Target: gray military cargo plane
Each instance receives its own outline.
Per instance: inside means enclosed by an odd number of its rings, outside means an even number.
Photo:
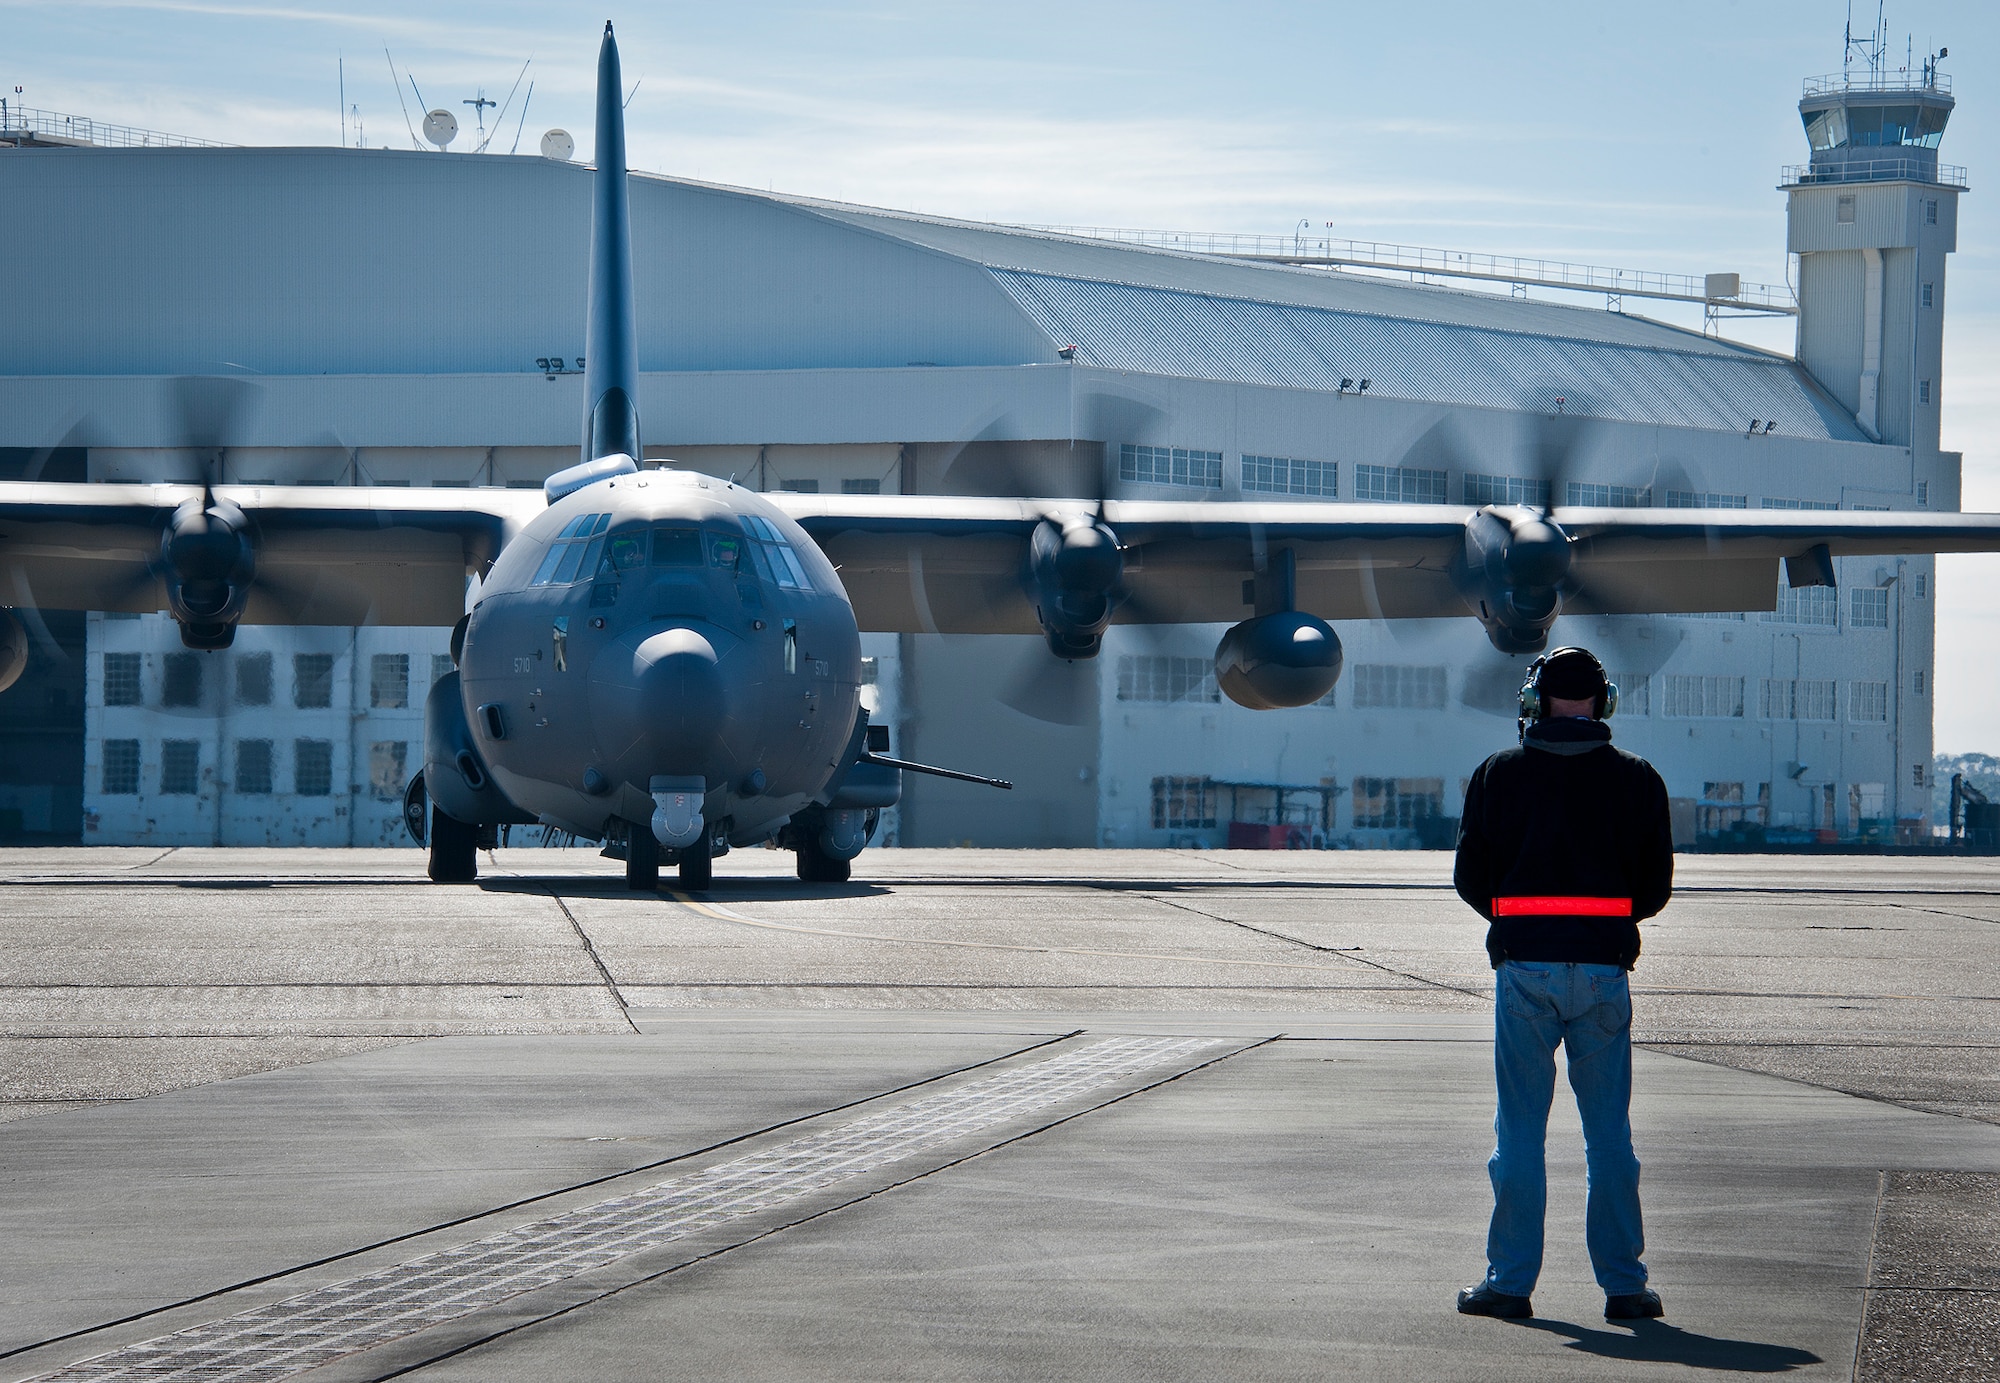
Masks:
[[[859,632],[1042,633],[1055,658],[1094,658],[1109,624],[1230,623],[1214,655],[1219,686],[1234,702],[1260,711],[1309,705],[1333,688],[1343,659],[1330,619],[1475,617],[1503,654],[1540,650],[1558,614],[1683,613],[1771,608],[1782,563],[1792,586],[1834,583],[1833,557],[2000,550],[2000,515],[1599,509],[764,494],[687,470],[642,467],[623,117],[616,44],[608,23],[600,48],[582,460],[533,493],[0,482],[0,574],[23,607],[171,613],[191,649],[228,648],[238,624],[451,626],[455,671],[436,682],[425,707],[425,762],[406,795],[406,816],[438,882],[473,880],[482,833],[531,821],[607,843],[635,888],[654,888],[667,858],[691,890],[710,885],[714,858],[732,847],[774,840],[795,852],[801,879],[843,881],[908,770],[1007,784],[892,758],[860,705]],[[19,675],[28,647],[20,613],[0,609],[0,691]],[[168,381],[168,405],[182,407],[210,381]]]

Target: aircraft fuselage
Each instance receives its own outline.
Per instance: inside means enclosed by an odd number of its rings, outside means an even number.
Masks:
[[[505,547],[486,578],[468,620],[460,661],[460,693],[479,753],[499,790],[528,816],[587,837],[619,837],[653,818],[660,785],[699,782],[702,814],[716,847],[767,840],[827,787],[854,733],[859,702],[860,650],[855,615],[834,568],[798,525],[750,490],[691,472],[652,470],[591,484],[551,505]]]

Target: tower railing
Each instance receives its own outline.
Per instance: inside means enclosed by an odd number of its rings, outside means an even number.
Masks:
[[[1847,91],[1896,91],[1923,92],[1949,96],[1952,91],[1952,79],[1948,74],[1932,72],[1927,80],[1906,70],[1885,70],[1834,73],[1806,78],[1803,84],[1803,95],[1807,98]]]
[[[1818,165],[1787,165],[1782,170],[1783,186],[1890,181],[1909,181],[1964,189],[1968,187],[1966,170],[1963,166],[1932,163],[1926,159],[1904,156]]]

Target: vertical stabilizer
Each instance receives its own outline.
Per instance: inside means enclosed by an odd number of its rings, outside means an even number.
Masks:
[[[637,374],[628,188],[620,63],[612,27],[607,20],[598,65],[592,231],[586,346],[586,400],[582,460],[586,463],[608,455],[621,454],[642,460],[636,397]]]

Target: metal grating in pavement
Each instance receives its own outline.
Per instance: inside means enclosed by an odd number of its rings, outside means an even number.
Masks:
[[[721,1223],[776,1206],[993,1126],[1093,1093],[1174,1061],[1211,1056],[1234,1044],[1210,1039],[1131,1037],[1097,1041],[855,1119],[716,1166],[242,1313],[134,1345],[40,1376],[51,1383],[107,1383],[111,1380],[253,1383],[287,1378],[339,1358],[463,1316]]]

